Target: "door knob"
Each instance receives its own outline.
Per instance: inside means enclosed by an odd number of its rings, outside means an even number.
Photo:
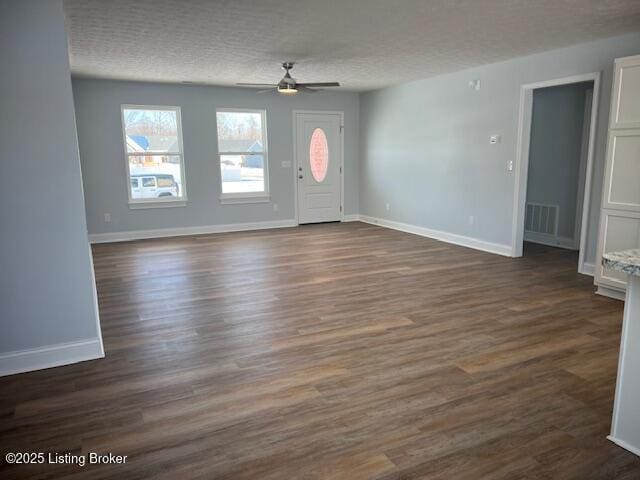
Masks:
[[[299,179],[302,179],[303,177],[302,173],[301,175],[300,173],[298,176]]]

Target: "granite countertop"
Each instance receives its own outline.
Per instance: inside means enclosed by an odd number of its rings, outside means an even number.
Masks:
[[[604,267],[632,275],[640,276],[640,249],[631,249],[622,251],[607,253],[603,254],[602,263]]]

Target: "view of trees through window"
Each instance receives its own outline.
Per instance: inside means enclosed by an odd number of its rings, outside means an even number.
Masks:
[[[160,109],[148,107],[123,108],[123,117],[130,182],[130,200],[154,201],[152,199],[170,200],[184,197],[181,144],[180,139],[178,109]]]
[[[265,178],[266,157],[265,132],[265,117],[264,112],[230,111],[217,111],[217,128],[219,157],[221,172],[223,194],[257,193],[266,191]]]

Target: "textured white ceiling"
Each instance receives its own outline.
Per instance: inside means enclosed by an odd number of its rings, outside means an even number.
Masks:
[[[231,85],[237,82],[276,82],[283,76],[278,65],[284,61],[297,61],[292,75],[300,81],[339,81],[348,90],[363,91],[570,45],[594,39],[640,30],[640,0],[244,0],[65,0],[70,35],[72,71],[78,75],[111,78],[169,82],[189,81],[208,84]]]

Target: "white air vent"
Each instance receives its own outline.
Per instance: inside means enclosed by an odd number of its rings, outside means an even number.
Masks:
[[[557,205],[548,205],[533,203],[527,203],[526,207],[525,226],[525,231],[545,234],[547,235],[556,236],[558,228],[559,208]]]

